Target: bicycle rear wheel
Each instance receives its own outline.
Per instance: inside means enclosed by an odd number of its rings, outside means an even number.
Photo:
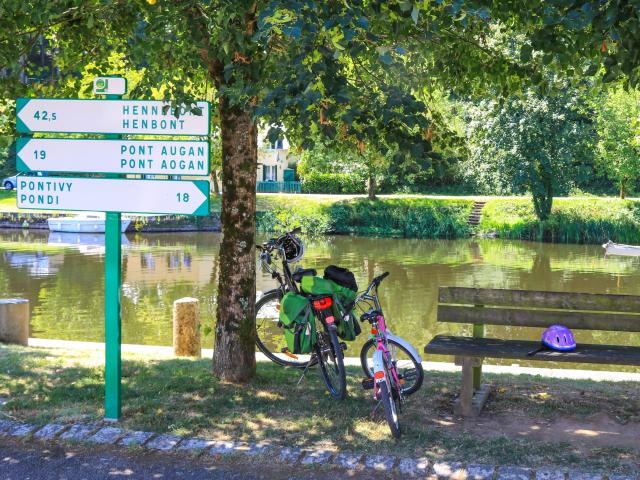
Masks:
[[[320,330],[318,333],[318,342],[316,346],[316,355],[324,381],[332,397],[339,400],[345,398],[346,394],[346,374],[344,364],[344,356],[337,334],[335,325],[329,325],[326,330]]]
[[[388,348],[391,355],[391,359],[395,364],[401,384],[401,388],[404,395],[409,395],[414,393],[420,389],[424,379],[424,371],[421,363],[416,360],[406,348],[389,338],[388,343]],[[362,347],[360,355],[361,365],[365,374],[368,378],[373,378],[373,362],[372,357],[377,345],[371,338]]]
[[[268,292],[261,297],[256,304],[256,345],[261,352],[268,358],[275,363],[282,366],[289,366],[299,368],[305,368],[310,361],[315,363],[315,357],[308,355],[295,355],[287,351],[287,344],[282,327],[278,326],[279,318],[280,305],[282,298],[282,291],[278,289]]]

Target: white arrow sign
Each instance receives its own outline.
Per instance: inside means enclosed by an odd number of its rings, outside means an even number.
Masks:
[[[32,99],[18,98],[16,102],[17,119],[16,124],[17,131],[22,133],[43,132],[76,133],[178,135],[208,135],[210,131],[210,106],[208,102],[201,101],[196,103],[200,116],[186,107],[181,107],[177,118],[174,108],[166,108],[169,104],[159,101],[129,100],[91,100],[69,99]]]
[[[17,207],[23,209],[63,210],[144,213],[196,215],[203,216],[209,214],[209,181],[175,181],[56,177],[37,177],[19,176],[17,182]]]
[[[205,176],[209,174],[209,142],[199,141],[163,141],[71,139],[17,138],[16,158],[18,171],[23,172],[37,171],[56,172],[93,173],[142,174],[188,175]]]

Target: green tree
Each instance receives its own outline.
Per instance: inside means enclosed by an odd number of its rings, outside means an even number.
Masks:
[[[74,96],[79,91],[73,77],[90,62],[100,74],[117,74],[107,60],[114,51],[128,59],[126,69],[144,69],[144,76],[131,94],[134,99],[158,94],[175,103],[189,103],[196,97],[194,91],[211,87],[216,89],[217,112],[215,121],[220,125],[223,193],[221,219],[223,227],[213,371],[224,379],[243,382],[255,373],[255,197],[257,158],[257,121],[273,126],[270,140],[295,127],[333,139],[339,132],[367,145],[395,145],[399,155],[420,156],[431,149],[424,133],[430,127],[425,105],[404,82],[406,67],[424,60],[433,79],[456,85],[516,85],[521,71],[497,49],[482,40],[496,28],[487,9],[477,4],[450,0],[431,2],[396,0],[358,0],[351,2],[320,2],[309,0],[213,0],[209,1],[69,0],[64,2],[5,0],[0,5],[0,67],[7,75],[0,80],[0,88],[4,99],[22,95]],[[64,87],[20,83],[20,74],[33,67],[23,60],[41,36],[49,40]],[[516,28],[521,4],[504,27]]]
[[[628,185],[640,178],[640,153],[637,142],[638,126],[640,111],[640,98],[636,89],[627,90],[622,85],[613,85],[594,103],[596,112],[596,122],[598,135],[597,152],[597,166],[610,178],[615,180],[618,184],[621,198],[625,198]]]
[[[590,140],[593,136],[592,124],[581,110],[581,102],[577,95],[542,96],[534,90],[529,90],[521,97],[511,97],[503,102],[493,101],[484,101],[469,107],[468,124],[467,129],[468,133],[470,156],[465,170],[469,180],[477,185],[479,189],[488,193],[511,194],[531,193],[535,211],[540,220],[549,219],[554,195],[565,194],[573,184],[590,151]]]

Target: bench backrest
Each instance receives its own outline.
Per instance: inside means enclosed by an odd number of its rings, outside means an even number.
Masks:
[[[443,322],[538,327],[545,327],[555,324],[561,324],[574,329],[640,332],[640,296],[515,290],[454,287],[440,287],[437,321]]]

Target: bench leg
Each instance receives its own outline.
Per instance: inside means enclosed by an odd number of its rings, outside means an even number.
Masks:
[[[456,359],[456,364],[462,366],[462,387],[460,395],[454,404],[454,414],[462,416],[478,416],[480,413],[488,397],[489,389],[489,385],[482,385],[479,389],[475,390],[474,385],[477,375],[475,373],[482,363],[482,359],[470,357],[462,357]]]

